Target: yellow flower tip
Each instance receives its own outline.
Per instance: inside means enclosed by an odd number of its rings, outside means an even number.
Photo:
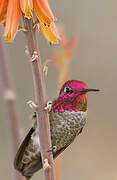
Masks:
[[[9,42],[13,42],[13,40],[11,36],[11,34],[7,33],[9,34],[5,35],[5,41]]]
[[[28,19],[34,18],[33,17],[33,15],[29,14],[25,14],[24,17]]]
[[[60,40],[56,38],[53,40],[51,38],[49,39],[50,38],[46,39],[49,41],[50,45],[54,44],[52,45],[58,45],[60,41]]]
[[[20,0],[20,7],[23,13],[24,13],[24,17],[28,19],[31,19],[33,16],[32,10],[33,8],[33,4],[32,0]]]
[[[32,11],[28,5],[27,5],[25,9],[24,15],[25,13],[24,17],[25,15],[25,18],[30,19],[33,17]]]
[[[39,27],[40,31],[48,41],[52,44],[59,44],[59,41],[60,39],[56,29],[56,27],[53,21],[50,25],[50,26],[45,25],[45,24],[40,21],[39,22]]]

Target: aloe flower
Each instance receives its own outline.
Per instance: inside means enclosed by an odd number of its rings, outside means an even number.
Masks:
[[[59,27],[58,29],[60,36],[61,41],[60,42],[60,51],[58,51],[58,47],[54,52],[53,58],[57,69],[59,73],[58,82],[58,91],[59,91],[61,87],[64,83],[64,82],[68,80],[68,76],[69,64],[72,59],[74,52],[75,47],[77,38],[75,34],[67,43],[66,33],[64,27]]]
[[[56,19],[53,14],[50,8],[50,6],[48,0],[0,0],[0,22],[4,22],[5,27],[5,31],[4,33],[6,41],[12,42],[14,39],[19,26],[19,22],[21,15],[21,13],[23,13],[25,18],[29,18],[27,19],[33,18],[33,14],[34,12],[36,16],[39,24],[40,24],[40,29],[45,29],[41,31],[47,40],[48,40],[52,43],[53,43],[57,44],[59,36],[58,36],[54,22]],[[51,30],[52,35],[54,34],[54,38],[50,38],[49,32],[47,32]],[[51,29],[51,25],[53,27],[55,27],[52,29]]]

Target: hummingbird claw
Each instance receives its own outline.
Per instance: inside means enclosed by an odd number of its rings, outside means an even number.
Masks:
[[[50,149],[50,150],[47,151],[49,152],[54,152],[58,149],[57,148],[56,146],[52,146]]]
[[[44,109],[49,111],[47,112],[50,112],[52,107],[52,101],[48,101],[46,107]]]
[[[44,159],[43,169],[45,170],[49,168],[51,168],[51,167],[48,162],[48,159]]]
[[[32,116],[32,119],[35,119],[37,116],[35,111]]]
[[[37,51],[34,51],[30,61],[32,62],[36,60],[38,58],[38,54]]]
[[[31,100],[27,102],[27,103],[31,109],[36,110],[37,109],[37,105],[32,101]]]

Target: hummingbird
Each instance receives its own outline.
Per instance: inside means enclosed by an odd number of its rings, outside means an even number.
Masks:
[[[53,158],[55,158],[67,148],[82,131],[84,126],[86,122],[87,112],[87,93],[93,91],[99,91],[99,89],[89,89],[87,85],[83,82],[78,80],[67,80],[69,81],[65,82],[60,91],[58,98],[52,101],[52,107],[49,113],[50,128],[51,134],[52,148]],[[15,158],[14,162],[14,166],[22,175],[26,177],[26,179],[30,179],[34,173],[41,169],[42,167],[42,162],[40,149],[40,145],[38,132],[37,121],[35,120],[33,127],[30,129],[27,135],[20,146]],[[35,117],[36,119],[36,115],[35,113]]]

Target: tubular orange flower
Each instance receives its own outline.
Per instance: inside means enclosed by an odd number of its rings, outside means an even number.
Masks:
[[[15,36],[18,29],[21,12],[21,10],[24,14],[25,18],[27,18],[29,19],[33,17],[33,15],[32,11],[34,11],[40,23],[41,28],[40,28],[46,38],[53,43],[56,44],[58,43],[58,35],[56,31],[56,26],[55,28],[54,22],[56,18],[54,17],[52,12],[50,8],[48,0],[0,0],[0,21],[1,23],[4,18],[6,15],[5,24],[4,22],[5,28],[5,34],[6,40],[10,42],[13,41]],[[47,26],[47,27],[45,26],[46,24]]]
[[[18,26],[21,12],[20,8],[20,4],[19,0],[9,0],[7,11],[6,23],[5,28],[5,33],[6,41],[10,41],[9,42],[13,41],[16,33],[18,29]]]
[[[69,65],[71,59],[73,55],[73,51],[75,47],[76,41],[76,36],[73,36],[69,42],[67,44],[66,41],[66,35],[65,31],[63,27],[59,27],[58,29],[60,33],[59,32],[61,40],[60,42],[61,48],[59,53],[58,50],[54,51],[54,55],[53,56],[56,67],[59,72],[58,84],[58,88],[59,90],[62,85],[63,85],[64,81],[66,81],[68,77],[68,73]]]
[[[61,58],[58,52],[56,50],[54,53],[54,58],[53,56],[55,64],[57,69],[59,72],[63,71],[63,66],[61,60]]]
[[[4,16],[4,14],[5,14],[7,10],[7,6],[8,2],[7,0],[0,0],[0,21],[3,20]]]
[[[33,0],[34,10],[36,15],[38,19],[39,20],[45,24],[50,25],[52,21],[56,20],[55,19],[53,15],[49,5],[48,0]]]
[[[30,18],[29,19],[33,17],[32,11],[33,7],[33,3],[32,0],[20,0],[20,4],[22,12],[24,13],[26,18]]]
[[[65,46],[64,45],[66,44],[67,37],[66,39],[66,34],[65,29],[63,25],[59,25],[58,27],[58,31],[61,39],[60,44],[61,48]]]
[[[77,39],[76,36],[73,36],[69,42],[65,45],[66,53],[67,56],[69,60],[72,58],[74,49],[76,42]]]
[[[44,25],[40,20],[39,22],[40,30],[47,40],[54,44],[58,44],[60,39],[60,38],[56,29],[55,24],[53,21],[50,25],[51,26]]]

